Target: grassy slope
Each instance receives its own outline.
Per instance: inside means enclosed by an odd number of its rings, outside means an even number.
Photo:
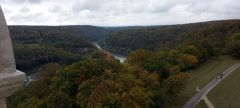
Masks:
[[[195,108],[208,108],[208,107],[203,100],[201,101],[200,102]]]
[[[240,88],[239,84],[240,78],[240,68],[235,71],[235,72],[230,75],[214,88],[208,95],[209,100],[211,101],[216,108],[239,108],[240,106]]]
[[[205,86],[209,81],[216,77],[217,73],[223,72],[226,69],[235,63],[236,61],[231,58],[232,57],[226,56],[220,56],[222,57],[215,58],[211,60],[210,60],[206,63],[203,64],[195,69],[189,71],[190,75],[190,78],[187,87],[179,96],[180,103],[179,103],[178,107],[180,107],[189,99],[195,94],[196,87],[199,86],[199,88],[201,88]]]

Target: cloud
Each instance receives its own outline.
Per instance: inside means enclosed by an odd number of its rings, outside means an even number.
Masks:
[[[41,13],[32,13],[34,14],[30,13],[25,15],[19,14],[15,14],[19,17],[12,16],[8,19],[11,20],[16,21],[16,23],[23,24],[24,23],[28,25],[28,24],[32,24],[43,23],[46,19],[47,21],[47,18],[43,18],[43,14]]]
[[[52,6],[54,7],[50,7],[48,8],[49,12],[56,13],[60,12],[61,11],[61,7],[59,6]]]
[[[29,3],[41,3],[43,1],[39,0],[28,0]]]
[[[133,25],[156,25],[175,24],[195,22],[203,21],[240,18],[240,5],[239,0],[176,0],[2,0],[1,3],[8,23],[16,25],[23,25],[27,24],[31,25],[35,24],[40,25],[66,25],[75,24],[84,25],[86,24],[91,25],[110,26]]]
[[[101,7],[103,4],[104,0],[78,0],[80,1],[75,1],[72,6],[72,10],[78,12],[82,10],[96,10],[100,8],[101,8]]]
[[[12,0],[13,2],[17,3],[21,4],[19,3],[24,3],[28,0]]]
[[[22,7],[20,10],[20,12],[25,13],[30,12],[30,9],[26,7]]]
[[[22,4],[27,2],[28,3],[41,3],[43,1],[41,0],[10,0],[8,1],[12,1],[12,3]]]

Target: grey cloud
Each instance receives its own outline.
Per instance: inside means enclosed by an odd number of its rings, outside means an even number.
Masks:
[[[19,3],[17,4],[24,3],[28,0],[12,0],[13,3]]]
[[[61,7],[59,6],[52,6],[54,7],[50,7],[48,8],[49,12],[56,13],[60,12],[61,11]]]
[[[20,10],[20,12],[26,13],[31,11],[30,10],[30,9],[26,7],[22,7]]]
[[[194,22],[225,19],[240,18],[240,5],[239,0],[7,0],[3,4],[6,12],[6,16],[10,16],[7,20],[12,24],[19,24],[21,21],[21,24],[27,23],[28,24],[66,24],[81,24],[104,25],[106,26],[111,25],[153,25],[170,24],[174,24]],[[37,17],[34,17],[34,13],[43,13]],[[19,6],[19,12],[14,11],[15,7]],[[19,14],[22,14],[19,19],[18,20]],[[22,3],[21,6],[16,4]],[[31,16],[31,19],[27,18]],[[44,19],[45,21],[40,20]],[[36,4],[38,5],[31,5]]]
[[[41,0],[27,0],[31,3],[41,3],[43,1]]]
[[[72,10],[75,12],[78,12],[84,10],[98,10],[100,7],[101,9],[101,7],[104,2],[104,0],[80,0],[75,2],[74,2],[72,6]]]
[[[19,24],[22,25],[25,23],[30,24],[30,23],[34,23],[38,22],[39,23],[43,23],[46,19],[47,18],[43,18],[43,14],[41,13],[34,13],[22,15],[21,13],[19,13],[15,15],[19,15],[17,16],[19,17],[13,16],[8,19],[11,21]]]
[[[24,3],[28,3],[26,2],[31,3],[41,3],[43,1],[41,0],[10,0],[14,3],[20,4]]]
[[[175,3],[171,2],[171,0],[164,0],[160,1],[156,0],[151,0],[150,5],[149,3],[150,7],[149,7],[152,12],[157,12],[157,13],[161,12],[165,12],[168,11],[176,5]]]

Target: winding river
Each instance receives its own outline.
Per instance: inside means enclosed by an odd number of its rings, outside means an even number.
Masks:
[[[101,46],[96,42],[91,43],[96,47],[101,50],[103,50],[111,54],[114,58],[118,60],[122,63],[126,60],[126,56],[120,55],[121,54],[116,54],[101,48]],[[24,86],[28,86],[29,83],[35,80],[37,80],[37,78],[35,74],[31,74],[33,75],[29,75],[24,82]]]
[[[106,51],[111,54],[114,58],[118,60],[122,63],[126,60],[126,56],[121,55],[119,54],[113,53],[104,49],[102,49],[100,45],[99,46],[98,42],[93,42],[92,44],[98,48],[98,49]]]

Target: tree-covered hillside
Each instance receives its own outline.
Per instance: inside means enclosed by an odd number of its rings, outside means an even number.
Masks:
[[[231,55],[239,59],[240,53],[238,49],[240,48],[240,20],[233,20],[229,21],[221,21],[181,25],[158,27],[133,30],[125,30],[113,34],[123,33],[132,34],[117,38],[124,39],[133,40],[130,47],[125,40],[120,40],[127,43],[121,45],[115,48],[124,50],[121,51],[126,51],[128,47],[132,50],[137,50],[130,53],[123,64],[109,56],[101,56],[91,44],[84,39],[59,31],[53,35],[51,34],[46,36],[41,35],[35,39],[35,36],[28,38],[18,38],[18,32],[12,35],[17,62],[17,65],[21,67],[25,66],[36,67],[35,63],[39,64],[40,68],[37,75],[38,79],[32,82],[27,86],[21,89],[8,99],[8,107],[11,108],[169,108],[177,106],[181,103],[178,99],[180,95],[186,88],[188,84],[189,74],[195,74],[190,71],[213,58],[222,55]],[[111,39],[117,39],[112,36]],[[144,49],[137,49],[143,47]]]
[[[73,64],[65,66],[60,66],[55,63],[51,63],[44,66],[40,69],[38,74],[39,80],[33,82],[28,86],[15,93],[8,101],[9,108],[97,108],[95,107],[103,108],[107,107],[112,108],[169,108],[179,104],[178,96],[186,88],[190,70],[197,67],[211,58],[223,53],[215,50],[217,46],[212,45],[208,43],[204,44],[199,41],[196,43],[182,44],[171,49],[167,50],[149,51],[141,49],[129,54],[125,63],[121,64],[115,60],[104,57],[94,58],[86,58],[73,63]],[[229,45],[229,49],[234,49],[239,47],[239,34],[234,34],[229,41],[225,41],[228,47]],[[231,44],[231,41],[234,41],[238,44]],[[234,50],[229,50],[229,53]],[[238,53],[238,50],[234,55]]]
[[[105,29],[99,28],[92,26],[9,26],[11,37],[13,41],[13,45],[16,59],[17,69],[21,70],[27,73],[34,73],[37,69],[43,65],[51,62],[55,62],[64,65],[70,64],[81,59],[85,57],[97,56],[98,50],[92,45],[90,41],[95,41],[103,37],[108,33]]]
[[[33,37],[46,36],[60,34],[65,34],[78,37],[83,38],[90,41],[97,41],[103,38],[109,34],[111,32],[108,30],[100,27],[85,25],[74,25],[70,26],[9,26],[9,29],[12,34],[17,36],[26,37]]]
[[[116,32],[113,33],[101,42],[100,45],[111,51],[126,54],[132,51],[139,49],[155,50],[162,49],[166,49],[171,48],[179,44],[187,43],[196,41],[205,39],[212,39],[216,40],[210,43],[217,44],[224,44],[225,39],[230,35],[236,32],[240,31],[240,20],[228,20],[224,21],[217,21],[207,22],[188,24],[178,25],[160,26],[137,29],[133,29],[123,30]]]

